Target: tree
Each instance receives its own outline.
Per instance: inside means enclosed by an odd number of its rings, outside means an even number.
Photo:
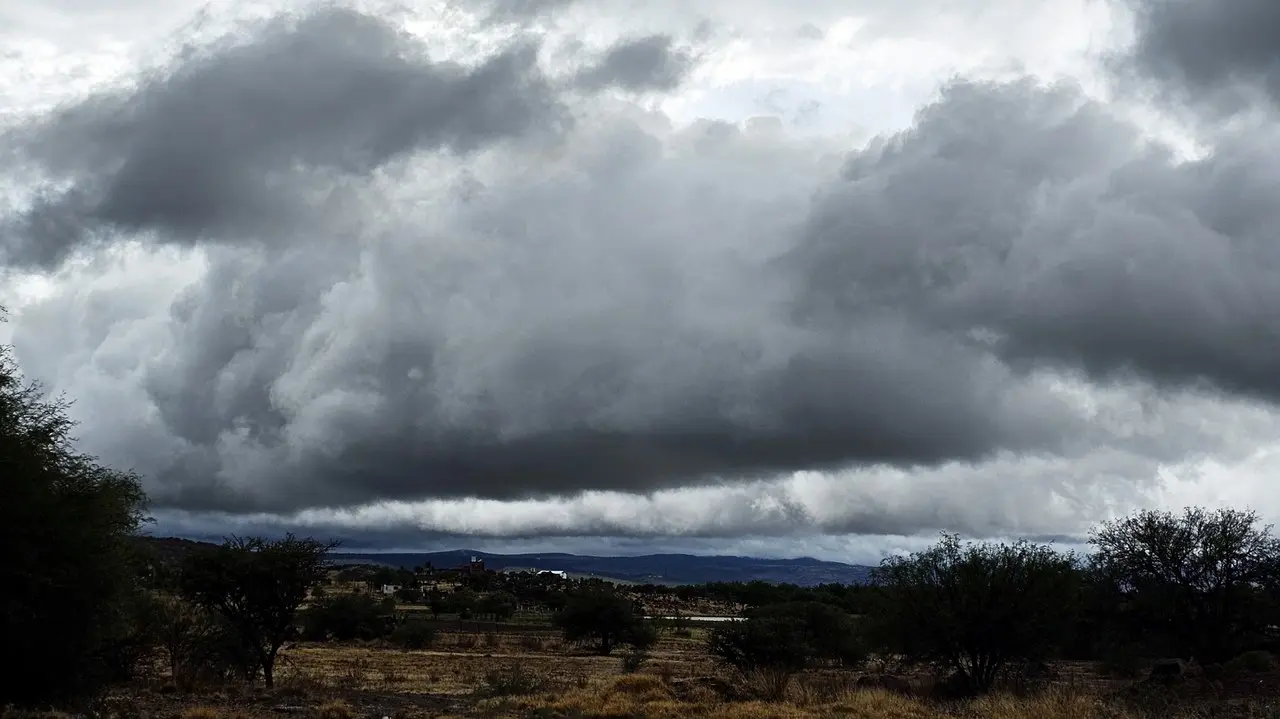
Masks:
[[[39,384],[23,381],[9,346],[0,346],[0,475],[4,482],[0,515],[0,631],[9,661],[0,676],[0,704],[44,704],[88,697],[112,677],[112,654],[128,639],[138,566],[133,562],[134,537],[143,522],[147,500],[136,475],[107,468],[74,448],[65,399],[47,400]]]
[[[792,676],[807,667],[813,655],[813,649],[808,640],[804,623],[800,617],[782,614],[756,616],[740,621],[728,622],[712,630],[708,640],[708,651],[726,664],[743,673],[758,673],[767,679],[767,698],[776,700],[784,696]]]
[[[478,601],[476,608],[476,613],[483,616],[490,616],[499,621],[507,620],[514,615],[517,608],[517,601],[514,595],[507,592],[494,592],[485,596]]]
[[[889,557],[871,574],[880,596],[870,624],[878,645],[910,662],[930,663],[951,669],[975,694],[989,689],[1002,671],[1012,664],[1044,661],[1060,644],[1071,627],[1081,578],[1074,555],[1058,553],[1048,546],[1021,542],[1010,544],[962,543],[957,535],[945,535],[935,547],[904,557]]]
[[[449,612],[456,613],[461,620],[467,620],[472,618],[478,603],[478,596],[474,591],[464,588],[460,588],[449,595],[446,604]]]
[[[330,638],[338,641],[369,640],[381,637],[390,632],[393,627],[392,621],[394,609],[390,613],[385,610],[381,602],[367,594],[339,594],[316,601],[302,613],[303,638],[312,641],[323,641]]]
[[[708,639],[708,650],[723,662],[744,673],[756,672],[768,678],[769,698],[778,699],[784,694],[793,674],[819,662],[835,661],[845,665],[855,665],[863,662],[866,653],[852,618],[835,607],[817,602],[792,602],[762,606],[751,610],[743,620],[726,623],[713,629]]]
[[[847,666],[855,666],[865,661],[867,651],[852,617],[834,606],[814,601],[801,601],[769,605],[752,609],[747,614],[747,621],[760,620],[782,620],[799,627],[810,661],[831,662]]]
[[[644,620],[643,615],[631,601],[609,589],[591,588],[572,595],[564,609],[553,616],[553,624],[562,630],[565,640],[572,643],[595,642],[601,655],[608,655],[617,644],[627,644],[643,651],[656,641],[656,631]]]
[[[257,675],[257,661],[225,619],[174,595],[157,594],[152,603],[152,618],[158,646],[167,660],[171,677],[179,686],[188,687],[201,680],[224,680],[236,675],[248,678]]]
[[[1267,627],[1277,621],[1270,601],[1280,589],[1280,540],[1271,534],[1271,526],[1260,526],[1257,512],[1223,509],[1212,511],[1190,507],[1179,514],[1162,511],[1143,511],[1119,520],[1104,523],[1090,535],[1095,551],[1092,561],[1093,571],[1109,602],[1121,610],[1112,614],[1124,634],[1182,658],[1207,663],[1223,661],[1267,638]]]
[[[295,617],[309,590],[319,584],[325,576],[325,557],[335,544],[325,544],[312,539],[299,539],[291,534],[280,540],[270,541],[259,538],[230,538],[221,547],[189,553],[186,558],[180,580],[182,594],[196,604],[219,614],[232,626],[247,649],[252,653],[268,687],[274,686],[274,665],[281,646],[293,636]]]

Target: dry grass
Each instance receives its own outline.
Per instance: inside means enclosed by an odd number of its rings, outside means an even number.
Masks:
[[[713,696],[679,696],[672,685],[653,675],[638,674],[617,677],[595,683],[584,690],[558,695],[550,694],[515,703],[491,707],[490,716],[523,716],[539,711],[548,716],[672,719],[813,719],[821,717],[846,717],[852,719],[933,719],[943,717],[960,717],[967,719],[1124,719],[1128,716],[1109,707],[1096,698],[1057,692],[1035,698],[989,697],[964,705],[940,706],[881,690],[846,690],[841,696],[819,700],[810,695],[789,696],[784,702],[746,701],[725,701]]]
[[[198,706],[182,710],[179,714],[179,719],[252,719],[251,715],[240,710],[226,710],[212,707],[202,706]]]
[[[706,630],[695,627],[688,638],[666,632],[639,673],[624,674],[618,655],[599,657],[584,649],[566,646],[552,633],[513,625],[510,630],[486,632],[440,631],[439,641],[429,650],[407,651],[376,644],[306,644],[288,649],[277,672],[279,687],[271,692],[258,687],[221,687],[214,693],[155,692],[147,699],[149,716],[185,719],[256,719],[286,714],[303,719],[466,717],[540,719],[636,718],[671,719],[804,719],[820,717],[883,719],[1198,719],[1210,716],[1238,719],[1280,719],[1280,710],[1267,709],[1259,691],[1218,693],[1212,712],[1201,696],[1180,697],[1170,688],[1104,678],[1090,663],[1062,663],[1051,690],[1033,698],[996,695],[969,702],[946,705],[876,689],[857,688],[855,673],[836,670],[811,671],[790,680],[778,701],[769,700],[779,692],[766,676],[729,678],[708,655],[700,637]],[[1165,704],[1144,714],[1120,707],[1118,692],[1134,706],[1149,706],[1145,690]],[[0,719],[37,719],[37,715],[0,713]],[[909,677],[921,690],[928,685],[928,677]],[[1189,681],[1184,688],[1195,693],[1197,685]]]
[[[619,656],[600,657],[564,646],[558,638],[517,633],[484,635],[443,633],[436,647],[429,650],[407,651],[367,646],[345,646],[329,644],[306,644],[288,651],[287,662],[278,672],[281,685],[408,694],[426,693],[450,695],[471,695],[486,684],[486,678],[496,672],[506,672],[516,665],[531,675],[545,677],[550,685],[575,690],[619,673]],[[669,678],[706,676],[716,673],[715,664],[697,641],[663,639],[654,650],[646,669]]]
[[[517,700],[503,699],[477,705],[478,714],[494,719],[522,717],[624,719],[806,719],[837,717],[852,719],[1198,719],[1209,716],[1246,717],[1252,719],[1276,719],[1280,712],[1257,704],[1239,704],[1231,714],[1194,708],[1145,712],[1127,710],[1096,695],[1061,688],[1053,689],[1035,697],[989,696],[968,702],[939,704],[878,689],[845,689],[834,696],[829,692],[814,692],[803,683],[796,683],[783,701],[727,700],[703,687],[682,687],[650,674],[632,674],[597,680],[581,690],[546,694]]]

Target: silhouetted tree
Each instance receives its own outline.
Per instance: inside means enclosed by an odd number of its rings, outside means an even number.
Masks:
[[[553,624],[562,630],[565,640],[569,642],[596,642],[600,655],[608,655],[619,644],[626,644],[642,650],[652,645],[656,640],[656,631],[644,620],[643,615],[632,601],[607,588],[593,587],[571,595],[565,607],[553,617]]]
[[[1268,597],[1275,596],[1280,585],[1280,540],[1272,535],[1270,526],[1261,526],[1257,512],[1230,509],[1208,510],[1190,507],[1179,514],[1162,511],[1143,511],[1116,521],[1106,522],[1091,534],[1094,573],[1110,605],[1118,608],[1113,615],[1118,629],[1133,640],[1141,639],[1184,659],[1195,659],[1206,663],[1223,661],[1267,638],[1267,626],[1278,621]]]
[[[180,584],[183,595],[196,604],[218,613],[233,627],[244,644],[254,655],[268,687],[274,686],[274,667],[279,650],[284,643],[293,637],[295,617],[308,592],[325,577],[325,555],[335,546],[310,539],[299,539],[290,534],[274,542],[259,538],[231,538],[220,547],[189,553],[183,566]]]
[[[822,662],[834,662],[847,666],[856,666],[865,660],[867,651],[854,620],[851,616],[834,606],[816,601],[803,601],[766,605],[748,610],[747,623],[760,620],[784,620],[800,627],[810,660]]]
[[[1044,660],[1059,646],[1071,628],[1079,593],[1080,575],[1075,556],[1059,553],[1047,546],[1021,542],[1010,544],[962,543],[958,536],[946,535],[935,547],[908,556],[887,558],[872,574],[881,598],[870,623],[874,638],[881,647],[912,662],[925,662],[952,669],[973,692],[986,692],[1004,669],[1014,663],[1031,663]]]
[[[316,601],[302,613],[303,638],[310,641],[323,641],[327,639],[342,641],[374,639],[385,635],[393,629],[393,623],[389,621],[393,614],[385,609],[381,602],[366,594],[339,594]]]
[[[515,596],[507,592],[494,592],[485,596],[478,601],[476,611],[480,615],[490,616],[499,621],[508,619],[515,614],[517,603]]]
[[[0,676],[0,705],[46,703],[86,697],[119,674],[118,657],[131,632],[138,566],[132,561],[133,537],[143,520],[146,498],[135,475],[110,469],[74,449],[69,433],[73,425],[66,412],[69,404],[61,399],[47,400],[38,385],[24,381],[7,346],[0,346],[0,474],[4,485],[0,497],[0,641],[9,660]]]
[[[784,613],[755,616],[741,621],[728,622],[713,629],[708,638],[708,651],[726,664],[744,673],[755,672],[768,678],[768,699],[779,699],[784,695],[793,675],[807,667],[815,654],[803,617]]]

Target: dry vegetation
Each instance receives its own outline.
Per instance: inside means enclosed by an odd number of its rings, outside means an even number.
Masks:
[[[912,676],[906,694],[857,686],[858,673],[843,671],[806,672],[790,684],[784,702],[764,702],[769,676],[737,676],[720,668],[704,651],[702,628],[694,628],[687,637],[665,634],[639,672],[625,673],[621,655],[602,657],[565,645],[553,634],[513,624],[507,631],[480,634],[444,631],[428,651],[405,651],[378,644],[302,644],[289,649],[282,660],[275,690],[238,685],[208,687],[184,694],[160,677],[149,684],[110,696],[97,709],[104,716],[174,717],[180,719],[250,719],[287,716],[321,719],[440,717],[535,718],[553,719],[561,717],[781,719],[816,717],[1016,719],[1031,717],[1054,719],[1193,717],[1280,717],[1280,698],[1280,676],[1251,674],[1226,683],[1191,676],[1172,687],[1145,681],[1105,679],[1084,663],[1059,665],[1055,680],[1029,690],[1025,686],[961,704],[929,700],[930,677]],[[11,713],[3,719],[33,716]]]

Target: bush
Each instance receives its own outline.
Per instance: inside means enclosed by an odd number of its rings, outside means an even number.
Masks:
[[[865,662],[869,653],[853,617],[836,607],[821,602],[803,601],[770,605],[751,610],[748,614],[747,622],[753,619],[780,619],[794,622],[799,628],[811,659],[821,662],[836,663],[848,667],[857,667]]]
[[[1268,673],[1277,670],[1277,663],[1275,658],[1271,653],[1264,651],[1250,651],[1239,655],[1225,663],[1224,667],[1227,671],[1237,673]]]
[[[1014,664],[1044,661],[1062,645],[1075,625],[1083,579],[1075,555],[1057,553],[1052,547],[1020,541],[1012,544],[962,543],[957,535],[946,535],[937,545],[906,557],[889,557],[872,573],[879,600],[870,625],[879,649],[919,663],[955,670],[968,682],[971,694],[987,692],[1006,668]]]
[[[621,670],[627,674],[633,674],[638,672],[649,659],[650,656],[647,650],[637,649],[632,649],[622,654],[621,663]]]
[[[516,664],[501,670],[494,670],[487,672],[484,678],[484,686],[480,692],[486,696],[493,697],[523,696],[539,693],[544,689],[545,683],[541,678],[525,670],[522,665]]]
[[[637,606],[628,599],[609,589],[601,588],[592,588],[573,595],[565,608],[553,617],[553,624],[562,630],[566,643],[596,643],[600,654],[608,656],[617,644],[625,644],[641,649],[649,648],[657,639],[657,632],[643,617]]]
[[[385,636],[391,629],[388,621],[390,615],[379,601],[368,595],[360,594],[343,594],[326,597],[316,602],[302,614],[302,637],[309,641],[324,641],[330,639],[339,641],[370,640]]]
[[[741,621],[729,622],[712,630],[708,640],[708,651],[726,664],[745,674],[758,671],[795,673],[807,667],[815,653],[807,638],[804,624],[794,616],[757,616]]]
[[[1147,661],[1143,658],[1140,646],[1130,644],[1105,648],[1101,658],[1096,664],[1097,672],[1104,676],[1123,679],[1135,679],[1141,676],[1146,669]]]
[[[438,636],[438,630],[429,623],[422,620],[408,620],[397,626],[390,636],[390,640],[395,646],[407,650],[424,650],[430,648],[435,642]]]
[[[160,595],[154,599],[152,620],[157,644],[168,663],[171,676],[177,686],[187,688],[202,682],[221,682],[233,677],[251,678],[257,674],[256,660],[223,618],[174,596]]]

